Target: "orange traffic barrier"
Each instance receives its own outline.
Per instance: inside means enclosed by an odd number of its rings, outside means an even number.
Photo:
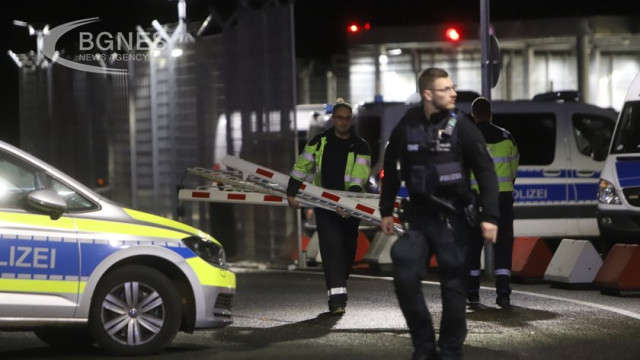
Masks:
[[[597,274],[594,280],[594,284],[602,289],[602,293],[612,293],[612,290],[617,291],[640,290],[640,246],[633,244],[616,244],[611,249],[606,257],[604,262]]]
[[[370,242],[366,235],[360,230],[357,240],[357,247],[354,262],[357,263],[362,261],[368,251],[370,246]],[[303,234],[301,238],[302,240],[302,251],[307,251],[310,245],[313,240],[307,236]],[[291,259],[294,260],[298,260],[298,253],[297,249],[293,249]]]
[[[512,255],[512,277],[522,279],[544,279],[545,272],[553,256],[551,251],[545,242],[543,238],[535,237],[515,237]]]
[[[432,254],[430,258],[429,265],[430,268],[437,268],[437,260],[435,254]]]
[[[303,234],[301,238],[302,240],[302,251],[306,251],[311,241],[311,239],[307,236]],[[298,260],[298,253],[297,249],[296,249],[292,251],[292,255],[291,257],[293,261]]]
[[[360,231],[358,236],[357,243],[357,248],[355,258],[355,262],[361,262],[364,258],[370,246],[370,241],[362,231]]]

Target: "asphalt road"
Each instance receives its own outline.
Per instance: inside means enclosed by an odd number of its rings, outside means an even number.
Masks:
[[[349,281],[349,302],[345,317],[335,317],[328,314],[323,277],[319,271],[278,271],[251,269],[238,269],[238,290],[234,300],[234,323],[226,328],[214,331],[200,331],[193,334],[181,334],[160,354],[143,359],[235,359],[320,359],[343,360],[374,359],[409,359],[412,351],[409,336],[389,278],[354,275]],[[491,360],[531,359],[540,360],[563,359],[621,359],[640,360],[640,298],[603,295],[594,290],[567,290],[554,288],[546,284],[514,284],[511,309],[501,309],[496,306],[494,293],[488,281],[481,290],[481,307],[468,310],[468,336],[464,347],[465,359]],[[95,348],[84,350],[49,348],[29,332],[0,332],[0,359],[112,359]],[[438,284],[432,274],[423,287],[437,329],[441,313]]]

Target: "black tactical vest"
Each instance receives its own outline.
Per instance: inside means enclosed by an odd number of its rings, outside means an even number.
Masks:
[[[409,124],[405,128],[405,137],[406,141],[403,156],[402,176],[408,189],[412,201],[431,195],[452,199],[465,192],[465,184],[468,189],[468,182],[463,168],[461,150],[457,143],[457,118],[454,112],[437,123],[421,121]]]

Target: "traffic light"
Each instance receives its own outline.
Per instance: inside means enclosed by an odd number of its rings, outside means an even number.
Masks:
[[[448,41],[456,43],[460,41],[462,34],[460,30],[456,27],[447,27],[445,31],[445,37]]]

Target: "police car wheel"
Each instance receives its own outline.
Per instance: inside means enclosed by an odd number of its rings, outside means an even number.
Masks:
[[[35,335],[42,341],[53,347],[63,349],[74,349],[90,347],[94,343],[93,339],[85,327],[80,328],[43,328],[34,330]]]
[[[157,270],[144,266],[127,266],[106,274],[99,284],[92,299],[89,320],[91,334],[100,347],[106,352],[117,355],[139,355],[156,353],[173,340],[180,326],[181,316],[181,309],[179,293],[171,280]]]

